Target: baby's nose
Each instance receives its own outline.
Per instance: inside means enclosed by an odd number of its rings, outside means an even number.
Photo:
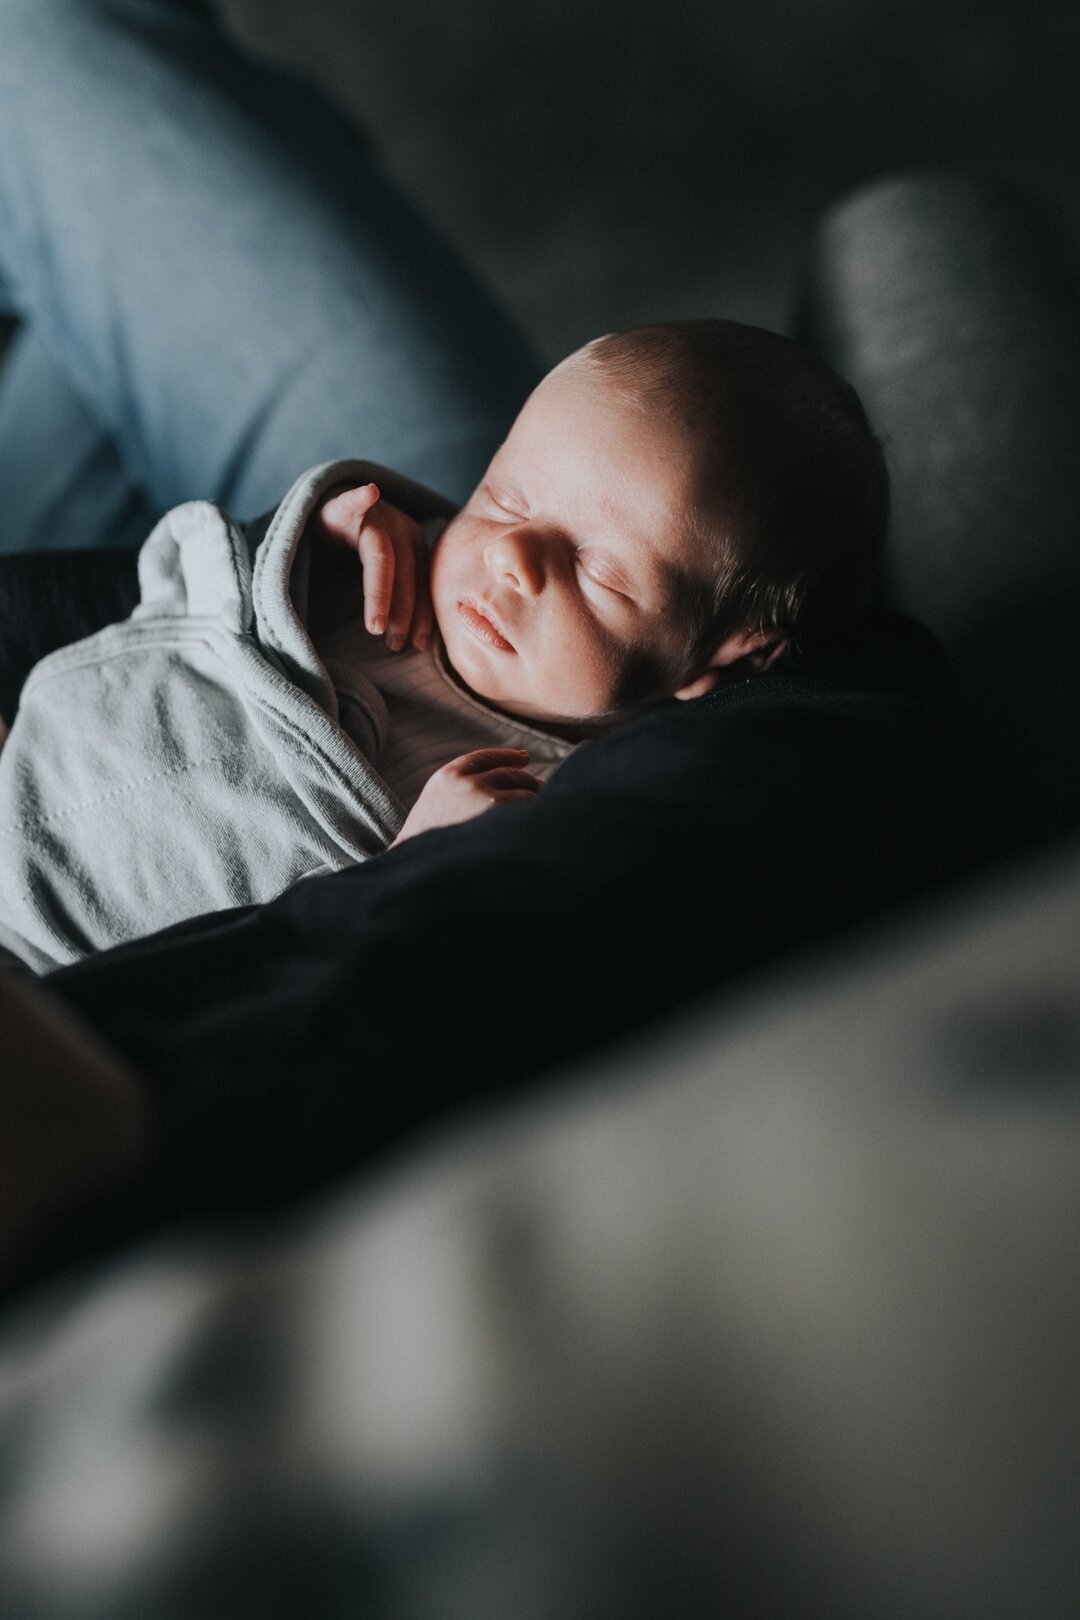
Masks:
[[[524,528],[517,528],[500,536],[485,548],[485,559],[489,570],[498,581],[526,595],[538,594],[544,583],[543,550],[536,537]]]

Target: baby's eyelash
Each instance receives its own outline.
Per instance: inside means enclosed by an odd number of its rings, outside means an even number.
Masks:
[[[583,552],[579,549],[575,555],[576,564],[595,583],[606,589],[621,595],[626,594],[620,585],[615,582],[601,570],[586,565]]]
[[[488,486],[486,492],[491,503],[499,510],[510,516],[519,518],[525,515],[519,508],[507,504],[506,498],[502,499]]]

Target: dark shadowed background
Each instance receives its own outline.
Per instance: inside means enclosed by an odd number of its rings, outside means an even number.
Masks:
[[[430,0],[232,0],[224,9],[239,34],[274,56],[302,66],[368,127],[387,165],[501,293],[550,361],[601,331],[656,318],[718,314],[783,327],[808,228],[818,211],[838,194],[885,171],[932,165],[990,170],[1026,185],[1058,214],[1073,248],[1080,239],[1080,70],[1080,7],[1057,0],[680,0],[535,0],[527,6],[492,0],[450,6]]]

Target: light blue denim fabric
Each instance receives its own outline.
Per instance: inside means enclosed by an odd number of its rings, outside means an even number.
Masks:
[[[461,502],[541,372],[537,358],[478,279],[382,173],[363,135],[301,80],[244,52],[215,22],[210,8],[177,0],[0,0],[0,305],[27,323],[18,362],[5,368],[0,395],[0,550],[54,544],[134,543],[145,536],[144,521],[187,499],[209,498],[245,519],[273,505],[303,468],[342,456],[361,456],[393,467]]]

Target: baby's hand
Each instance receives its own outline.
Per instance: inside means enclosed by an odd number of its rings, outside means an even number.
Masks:
[[[421,832],[474,818],[496,805],[532,799],[541,788],[541,782],[522,768],[529,757],[527,750],[510,748],[486,748],[459,756],[434,773],[425,785],[394,841],[395,845]]]
[[[403,648],[408,638],[417,649],[428,646],[432,635],[433,615],[428,585],[428,554],[420,524],[381,498],[377,485],[370,483],[330,495],[316,511],[317,526],[330,540],[354,548],[362,565],[365,627],[373,634],[385,634],[387,646],[394,652]]]

